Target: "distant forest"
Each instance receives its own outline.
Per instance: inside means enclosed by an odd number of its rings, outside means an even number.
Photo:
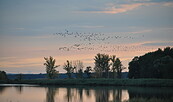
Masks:
[[[137,57],[139,56],[134,57],[130,63],[129,64],[129,72],[128,77],[131,78],[155,78],[168,79],[172,79],[173,77],[173,48],[167,47],[163,50],[159,48],[158,50],[154,52],[150,52],[142,56]]]

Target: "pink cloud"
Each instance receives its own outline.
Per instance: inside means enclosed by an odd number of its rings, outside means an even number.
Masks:
[[[173,2],[168,2],[163,4],[164,6],[173,7]]]
[[[112,4],[107,4],[108,8],[107,6],[105,9],[98,11],[77,11],[77,13],[101,13],[114,14],[126,12],[137,8],[141,6],[146,6],[154,4],[155,3],[136,3],[134,4],[124,4],[120,5]]]

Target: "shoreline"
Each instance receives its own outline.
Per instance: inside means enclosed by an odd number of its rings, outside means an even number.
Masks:
[[[16,81],[12,80],[8,81],[0,81],[0,84],[27,84],[44,85],[59,85],[63,86],[62,85],[66,86],[71,85],[78,85],[95,86],[133,86],[150,87],[173,87],[173,79],[36,79],[32,80],[26,80]]]

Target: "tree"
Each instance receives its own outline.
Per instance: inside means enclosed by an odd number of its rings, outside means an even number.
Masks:
[[[172,75],[173,69],[172,67],[173,63],[173,58],[172,58],[169,56],[163,56],[165,57],[161,57],[161,58],[154,61],[154,68],[152,68],[156,70],[155,73],[154,73],[157,78],[173,78],[173,73]]]
[[[116,58],[116,61],[115,58],[115,54],[112,58],[112,69],[115,74],[115,70],[117,73],[117,78],[121,78],[122,70],[126,68],[124,67],[123,67],[121,62],[119,58]],[[115,76],[114,77],[115,79]]]
[[[116,78],[116,65],[115,67],[116,62],[115,64],[116,58],[115,60],[116,56],[117,55],[113,55],[111,58],[112,64],[113,78]]]
[[[94,69],[95,73],[94,77],[99,78],[103,77],[102,76],[102,70],[99,66],[95,66]]]
[[[136,56],[136,58],[135,56],[129,64],[129,69],[128,67],[129,71],[128,76],[130,78],[139,78],[140,73],[139,75],[140,71],[139,73],[139,57]]]
[[[73,66],[75,71],[76,69],[76,73],[78,78],[82,78],[83,76],[83,70],[84,66],[82,61],[78,60],[74,61],[73,62]]]
[[[92,70],[91,66],[87,66],[89,67],[85,67],[87,68],[83,71],[87,74],[88,78],[91,78],[91,72],[89,71],[93,71]]]
[[[95,70],[98,76],[98,77],[102,77],[104,71],[106,74],[104,77],[110,78],[109,77],[110,64],[111,65],[109,62],[110,60],[109,55],[105,54],[101,54],[99,53],[95,56],[94,61],[95,59],[95,66],[94,70]]]
[[[5,71],[0,71],[0,80],[6,80],[4,81],[8,80],[8,78]]]
[[[57,75],[58,71],[57,72],[55,68],[59,67],[59,65],[55,65],[56,60],[54,59],[52,59],[54,58],[50,56],[49,58],[45,58],[45,57],[43,58],[47,61],[43,64],[46,66],[46,71],[48,78],[52,79]]]
[[[77,74],[77,78],[83,78],[83,70],[81,69],[79,69]]]
[[[71,77],[71,73],[75,72],[74,71],[74,67],[72,66],[72,62],[71,62],[67,60],[67,63],[64,63],[63,69],[67,71],[67,74],[70,79]]]

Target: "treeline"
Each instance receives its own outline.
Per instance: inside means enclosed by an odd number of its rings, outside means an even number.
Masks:
[[[128,77],[131,78],[155,78],[172,79],[173,77],[173,48],[167,47],[163,50],[159,48],[157,51],[156,51],[148,53],[142,56],[137,57],[139,56],[134,57],[130,63],[129,64],[129,72]]]
[[[128,70],[129,68],[128,78],[135,78],[133,79],[140,78],[152,78],[169,79],[173,79],[173,48],[167,47],[163,50],[159,48],[157,51],[151,52],[150,52],[142,56],[137,56],[133,58],[131,62],[129,62],[129,65]],[[79,60],[71,61],[67,60],[62,67],[65,70],[68,77],[69,78],[75,78],[72,76],[74,72],[76,76],[76,78],[84,78],[84,72],[86,76],[87,74],[87,78],[121,78],[122,74],[122,70],[126,69],[125,68],[122,64],[120,59],[114,55],[102,54],[98,53],[94,58],[94,62],[95,66],[93,68],[90,66],[84,67],[83,62]],[[61,65],[55,65],[56,60],[52,57],[51,56],[47,58],[43,58],[45,59],[45,63],[43,64],[47,67],[46,68],[47,77],[50,79],[56,78],[59,72],[55,69]],[[0,80],[7,80],[7,77],[5,72],[4,71],[0,71]],[[17,79],[18,80],[22,80],[22,74],[18,74]]]
[[[94,63],[95,65],[93,69],[91,66],[87,66],[84,70],[84,67],[83,62],[79,60],[71,61],[67,60],[65,64],[64,62],[63,68],[67,73],[68,78],[72,78],[72,73],[76,73],[76,77],[79,78],[83,78],[83,73],[86,73],[88,79],[89,78],[121,78],[123,68],[124,70],[125,68],[122,64],[119,58],[115,58],[117,57],[114,55],[111,56],[107,54],[102,54],[98,53],[94,58]],[[49,79],[55,78],[58,73],[55,68],[56,68],[60,65],[56,66],[55,64],[55,60],[54,58],[50,56],[49,58],[43,58],[47,61],[43,64],[46,66],[46,71]]]

